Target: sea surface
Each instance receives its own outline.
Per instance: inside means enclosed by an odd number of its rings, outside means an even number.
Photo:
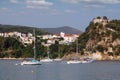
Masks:
[[[95,61],[91,63],[85,64],[68,64],[64,61],[60,62],[42,63],[42,65],[26,65],[20,66],[22,65],[15,65],[21,62],[20,60],[0,60],[0,80],[120,80],[120,61]]]

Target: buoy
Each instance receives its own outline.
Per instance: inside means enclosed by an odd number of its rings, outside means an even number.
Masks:
[[[17,63],[14,65],[19,65]]]
[[[32,73],[34,73],[34,70],[32,70]]]

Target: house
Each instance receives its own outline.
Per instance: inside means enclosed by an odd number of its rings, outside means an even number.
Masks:
[[[52,35],[42,35],[42,37],[41,35],[42,39],[51,39],[52,37]]]
[[[73,42],[78,38],[76,37],[80,37],[78,35],[70,34],[66,34],[64,38],[64,41],[72,43]]]
[[[55,34],[51,37],[56,38],[61,38],[60,34]]]

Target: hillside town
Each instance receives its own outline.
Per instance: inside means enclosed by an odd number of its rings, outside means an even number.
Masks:
[[[79,36],[79,34],[65,34],[64,32],[60,32],[60,34],[53,34],[39,35],[35,36],[39,38],[39,39],[46,40],[46,42],[41,42],[43,46],[50,46],[51,44],[55,44],[55,41],[58,41],[60,45],[61,44],[68,45],[75,41]],[[27,34],[19,32],[15,32],[17,31],[13,32],[10,32],[0,33],[0,36],[3,37],[12,37],[18,39],[21,43],[25,45],[26,44],[32,44],[34,39],[34,37],[32,33],[27,33]]]

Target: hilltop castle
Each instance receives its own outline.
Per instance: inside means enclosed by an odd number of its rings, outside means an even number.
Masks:
[[[105,16],[102,17],[102,18],[98,16],[99,17],[93,18],[92,22],[95,23],[99,23],[103,24],[103,26],[107,24],[109,21],[107,17]]]

